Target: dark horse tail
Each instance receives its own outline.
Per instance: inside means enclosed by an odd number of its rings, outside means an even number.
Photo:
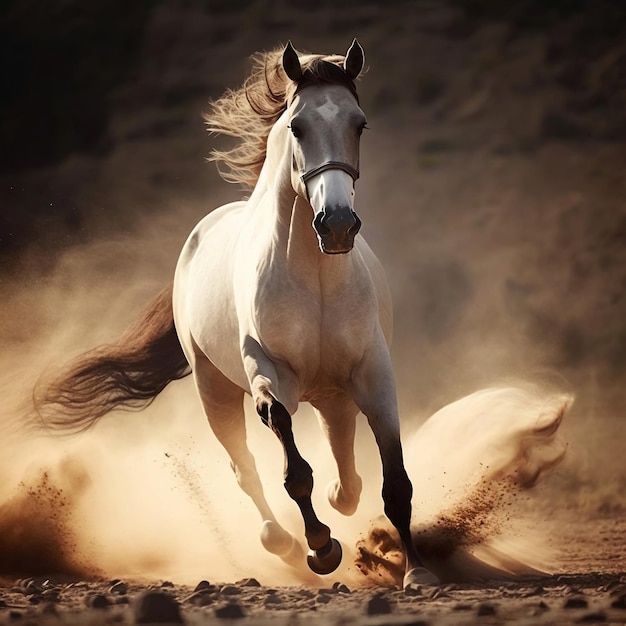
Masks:
[[[132,326],[114,343],[100,346],[77,357],[59,374],[51,378],[40,380],[35,389],[34,396],[34,409],[45,425],[54,429],[76,432],[86,430],[101,417],[113,409],[140,410],[148,406],[163,389],[172,381],[183,378],[191,372],[177,336],[173,316],[172,297],[173,285],[169,284],[153,299]]]

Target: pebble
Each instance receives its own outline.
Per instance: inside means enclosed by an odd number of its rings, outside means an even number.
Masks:
[[[260,583],[257,579],[253,578],[246,578],[234,583],[238,586],[243,587],[261,587]]]
[[[233,585],[223,585],[225,586],[221,587],[220,592],[223,595],[237,595],[241,593],[241,589],[237,586]]]
[[[388,614],[392,613],[392,608],[391,604],[384,594],[376,594],[368,601],[366,609],[366,613],[369,615],[379,615]]]
[[[329,594],[323,593],[318,593],[318,594],[315,599],[317,603],[322,604],[326,604],[330,602],[331,598]]]
[[[214,587],[209,581],[205,580],[201,580],[196,586],[193,592],[197,592],[202,590],[206,590],[213,589]]]
[[[626,609],[626,594],[620,596],[610,604],[612,608],[622,609]]]
[[[276,607],[277,605],[282,604],[282,603],[279,597],[275,595],[269,595],[267,596],[266,596],[263,602],[264,607],[265,606],[272,606]]]
[[[101,594],[89,594],[85,599],[85,604],[89,607],[93,609],[106,609],[110,607],[112,603],[105,595]]]
[[[587,613],[577,620],[577,622],[582,623],[592,623],[603,622],[607,621],[607,617],[605,613],[599,611],[597,612]]]
[[[334,589],[339,593],[349,594],[352,592],[351,591],[346,585],[342,583],[337,582],[333,584],[333,589]]]
[[[25,595],[30,595],[40,593],[43,589],[37,582],[32,579],[24,579],[19,586],[17,585],[16,591],[23,593]]]
[[[418,583],[408,583],[404,588],[404,594],[408,596],[422,596],[422,586]]]
[[[526,590],[522,593],[522,597],[529,597],[543,594],[545,590],[544,589],[541,585],[537,585]]]
[[[335,587],[331,588],[321,588],[317,589],[318,595],[333,595],[338,593],[337,589]]]
[[[41,594],[42,600],[49,602],[59,602],[60,596],[59,590],[53,588],[49,588],[44,590]]]
[[[9,613],[9,619],[12,620],[17,620],[22,619],[23,615],[21,611],[15,610],[11,610]]]
[[[588,602],[584,597],[576,596],[567,599],[563,604],[563,608],[567,609],[586,608],[588,607]]]
[[[485,616],[494,615],[497,613],[496,608],[494,605],[487,603],[482,603],[478,606],[477,613],[478,616]]]
[[[184,623],[181,615],[179,606],[175,599],[169,594],[156,590],[151,590],[138,595],[135,600],[134,607],[135,620],[136,624],[166,623],[168,622],[178,624]]]
[[[39,614],[43,615],[54,616],[58,616],[58,610],[56,604],[48,602],[41,605],[38,609]]]
[[[222,619],[237,619],[245,617],[245,613],[243,609],[239,603],[235,602],[231,602],[215,609],[215,616]]]
[[[206,606],[213,603],[213,599],[209,590],[205,589],[201,589],[200,591],[196,591],[186,598],[185,601],[195,606],[201,607]]]
[[[109,593],[117,595],[125,595],[128,591],[128,585],[122,581],[118,581],[113,583],[109,589]]]

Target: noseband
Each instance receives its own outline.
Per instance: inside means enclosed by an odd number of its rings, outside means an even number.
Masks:
[[[301,174],[301,179],[305,184],[313,177],[327,170],[334,169],[338,169],[343,171],[350,175],[354,182],[359,178],[359,170],[348,163],[337,161],[328,161]]]

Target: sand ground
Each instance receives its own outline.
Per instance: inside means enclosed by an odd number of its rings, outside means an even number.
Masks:
[[[149,583],[133,580],[63,580],[43,577],[13,580],[5,579],[0,592],[0,623],[55,624],[140,624],[150,610],[150,592],[169,595],[179,607],[180,619],[188,625],[217,624],[236,619],[238,623],[258,625],[273,624],[382,624],[447,626],[455,624],[626,624],[626,521],[622,515],[585,520],[573,514],[558,525],[563,535],[560,572],[550,575],[521,577],[515,580],[491,580],[479,583],[424,586],[413,596],[396,588],[384,587],[347,588],[329,576],[327,588],[315,588],[302,586],[282,587],[261,586],[253,578],[236,581],[207,581],[195,587],[163,581]],[[157,609],[151,620],[158,623],[167,618],[168,607]]]

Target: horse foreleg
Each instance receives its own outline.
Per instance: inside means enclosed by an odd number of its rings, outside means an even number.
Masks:
[[[313,473],[310,466],[298,451],[293,436],[291,416],[283,405],[265,389],[256,398],[257,411],[266,425],[276,434],[283,446],[285,458],[284,485],[288,494],[299,507],[305,526],[305,534],[310,550],[307,560],[309,567],[318,574],[327,574],[335,570],[341,561],[342,553],[340,545],[330,534],[330,529],[318,519],[312,505],[311,498],[313,487]]]
[[[255,402],[256,409],[262,420],[275,434],[283,446],[284,454],[284,486],[289,496],[299,507],[305,526],[305,534],[310,551],[307,560],[309,567],[318,574],[327,574],[335,570],[340,563],[342,554],[340,544],[330,536],[330,529],[318,519],[311,501],[313,486],[313,469],[301,455],[294,441],[291,415],[285,406],[277,398],[274,381],[280,380],[274,364],[263,354],[257,342],[249,338],[248,351],[244,351],[244,362],[250,381],[252,397]],[[297,392],[283,377],[282,392],[297,406]]]
[[[382,342],[369,352],[354,373],[353,380],[355,401],[367,418],[376,440],[381,458],[383,474],[382,496],[384,504],[384,512],[398,532],[404,549],[406,559],[403,585],[405,589],[412,584],[435,584],[439,581],[429,570],[425,569],[412,540],[410,529],[412,510],[411,502],[413,490],[411,482],[404,467],[403,454],[400,437],[399,415],[394,380],[388,350]]]

